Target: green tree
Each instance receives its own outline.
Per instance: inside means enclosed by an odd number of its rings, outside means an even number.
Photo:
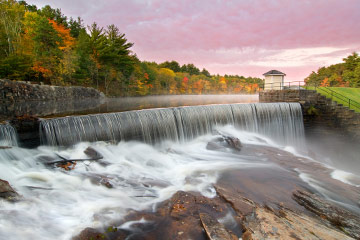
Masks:
[[[68,28],[67,17],[63,15],[60,9],[54,9],[49,6],[50,5],[45,5],[40,11],[38,11],[40,15],[44,16],[49,19],[53,20],[58,24],[62,25]]]
[[[181,68],[178,62],[177,62],[173,60],[173,61],[170,62],[168,61],[161,63],[160,66],[162,68],[166,68],[170,69],[175,72],[180,72]]]
[[[199,67],[198,69],[194,64],[190,63],[192,64],[185,64],[181,67],[181,71],[184,72],[186,72],[190,74],[191,75],[199,75],[200,73]]]
[[[355,52],[353,52],[352,55],[350,55],[346,58],[343,59],[346,70],[353,71],[354,71],[356,67],[360,64],[360,59],[359,55]]]
[[[25,11],[25,7],[14,0],[0,0],[0,13],[1,35],[2,39],[1,42],[3,54],[5,54],[5,56],[9,56],[17,53],[18,48],[21,43],[21,34],[23,30],[23,26],[22,22],[24,15]]]
[[[205,75],[207,77],[211,77],[211,75],[208,71],[208,69],[207,71],[204,67],[203,70],[202,69],[201,74]]]

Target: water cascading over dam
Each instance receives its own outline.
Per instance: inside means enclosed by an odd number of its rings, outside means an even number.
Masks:
[[[59,146],[67,146],[86,141],[92,142],[97,141],[112,141],[114,142],[135,140],[153,144],[164,140],[183,141],[192,139],[198,136],[210,133],[218,126],[232,125],[241,130],[258,133],[266,136],[274,140],[280,144],[301,145],[303,140],[304,132],[301,108],[300,103],[258,103],[254,104],[237,104],[215,105],[153,109],[113,113],[87,115],[85,116],[76,116],[48,119],[43,119],[40,124],[40,132],[42,143],[46,145]]]
[[[17,140],[17,134],[15,128],[10,125],[6,124],[0,124],[0,146],[16,146],[18,145]]]

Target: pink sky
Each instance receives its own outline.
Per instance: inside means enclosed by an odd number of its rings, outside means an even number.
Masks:
[[[48,4],[55,8],[61,8],[64,15],[76,17],[80,16],[84,21],[88,25],[95,21],[102,26],[113,24],[117,25],[121,32],[125,33],[129,41],[135,43],[133,50],[141,60],[161,62],[168,60],[177,60],[180,64],[193,63],[200,68],[205,68],[213,74],[237,74],[247,76],[261,77],[264,72],[273,69],[279,70],[287,74],[286,81],[297,81],[301,80],[320,67],[340,62],[354,51],[360,52],[360,0],[202,0],[60,0],[31,0],[27,2],[41,7]]]

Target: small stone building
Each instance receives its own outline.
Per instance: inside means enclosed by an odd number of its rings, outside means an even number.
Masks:
[[[284,76],[286,76],[287,75],[277,70],[272,70],[263,74],[265,77],[265,81],[264,90],[282,90],[284,86]]]

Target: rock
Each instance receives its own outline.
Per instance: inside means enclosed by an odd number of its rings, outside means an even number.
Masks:
[[[235,137],[229,136],[221,136],[223,137],[219,137],[212,140],[207,144],[206,149],[211,150],[219,150],[227,148],[232,149],[237,151],[241,151],[242,145],[239,139]]]
[[[85,149],[84,152],[88,157],[94,159],[98,159],[103,158],[103,156],[93,148],[91,147],[89,147]]]
[[[232,237],[227,231],[224,226],[215,219],[209,215],[205,213],[200,213],[200,219],[203,226],[209,239],[212,240],[230,240],[234,239]]]
[[[92,228],[86,228],[77,236],[72,238],[72,240],[100,240],[109,239],[107,238],[106,238],[105,234],[104,234],[97,230]]]
[[[13,147],[8,146],[0,146],[0,150],[3,149],[9,149]]]
[[[23,116],[18,116],[14,118],[11,120],[11,124],[16,130],[18,135],[18,139],[22,147],[27,147],[31,148],[36,147],[40,145],[39,124],[39,119],[36,117],[28,115],[21,115]]]
[[[303,214],[298,214],[287,209],[283,209],[286,213],[286,218],[280,217],[273,212],[265,208],[257,207],[254,214],[252,214],[246,217],[244,223],[246,230],[242,237],[243,240],[250,240],[273,239],[284,240],[293,239],[298,240],[302,239],[315,240],[323,239],[330,240],[349,240],[353,238],[347,236],[343,233],[335,229],[326,226],[319,220]]]
[[[253,201],[242,196],[232,189],[227,188],[220,186],[216,186],[216,188],[217,194],[227,202],[231,204],[232,208],[241,216],[243,217],[252,213],[255,207],[255,203]]]
[[[18,201],[20,197],[18,193],[13,189],[7,181],[3,180],[0,179],[0,198],[2,198],[9,201]]]
[[[327,220],[334,226],[341,230],[346,234],[357,239],[360,239],[360,217],[353,214],[344,209],[342,209],[327,201],[318,197],[314,194],[303,191],[298,190],[293,193],[293,197],[295,201],[296,201],[310,211],[316,214],[322,218]]]
[[[239,139],[234,137],[228,136],[226,136],[225,139],[226,143],[232,148],[236,150],[241,151],[242,145]]]

